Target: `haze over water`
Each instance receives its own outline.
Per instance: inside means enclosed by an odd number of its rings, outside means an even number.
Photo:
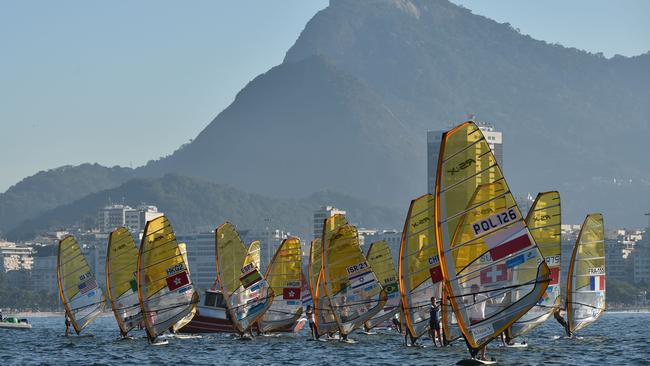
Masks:
[[[402,338],[396,332],[384,331],[372,336],[354,333],[350,336],[359,343],[319,342],[308,341],[308,330],[303,329],[299,334],[274,337],[257,337],[251,341],[238,341],[229,334],[209,334],[197,339],[181,339],[169,338],[169,345],[150,346],[141,331],[133,334],[137,339],[124,341],[118,340],[118,331],[113,316],[100,317],[82,333],[93,337],[64,337],[63,317],[30,318],[34,327],[31,331],[0,331],[0,363],[4,365],[31,365],[46,364],[87,365],[91,364],[110,365],[179,364],[210,365],[218,364],[239,365],[297,365],[302,364],[325,365],[369,364],[376,365],[450,365],[469,356],[462,340],[447,348],[434,348],[428,338],[420,341],[426,348],[409,348],[402,346]],[[606,364],[633,365],[649,364],[648,356],[650,313],[605,313],[597,322],[582,331],[576,339],[555,338],[563,334],[559,325],[552,319],[527,336],[529,347],[524,349],[504,349],[493,340],[487,354],[498,359],[500,365],[572,364],[577,365],[602,365]]]

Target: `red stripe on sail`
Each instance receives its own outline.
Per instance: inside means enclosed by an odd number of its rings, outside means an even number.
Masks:
[[[491,249],[490,250],[490,254],[493,261],[495,261],[505,257],[511,254],[519,251],[531,245],[531,242],[527,234],[521,236],[507,242]]]

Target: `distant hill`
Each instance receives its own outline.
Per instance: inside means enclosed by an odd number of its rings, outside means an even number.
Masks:
[[[133,169],[117,167],[109,168],[96,164],[83,164],[78,166],[66,166],[46,171],[42,171],[25,179],[11,187],[4,193],[0,194],[0,231],[5,232],[14,228],[26,219],[32,218],[46,211],[81,198],[91,193],[118,186],[133,176]],[[118,200],[121,198],[115,196],[111,199]]]
[[[650,133],[650,54],[629,58],[618,56],[608,60],[602,56],[533,39],[507,24],[501,24],[444,0],[332,0],[329,7],[313,16],[281,65],[250,82],[238,95],[232,105],[219,115],[190,145],[168,157],[149,164],[143,171],[169,171],[206,178],[274,196],[288,196],[328,188],[396,206],[425,191],[426,130],[445,129],[462,121],[467,113],[478,113],[478,119],[491,122],[504,132],[504,170],[513,189],[521,195],[555,188],[562,192],[565,217],[569,222],[579,222],[588,211],[604,211],[609,225],[640,225],[646,222],[642,214],[650,208],[650,169],[643,148]],[[604,191],[611,199],[601,199]]]
[[[26,221],[8,234],[10,240],[23,240],[32,238],[38,233],[50,228],[65,227],[81,223],[91,228],[97,215],[97,209],[106,203],[109,197],[119,197],[127,204],[136,205],[142,202],[155,202],[158,206],[171,220],[176,231],[186,233],[201,230],[212,230],[219,224],[227,220],[233,222],[241,228],[258,228],[270,225],[287,230],[306,239],[310,239],[313,226],[313,211],[324,204],[334,204],[347,209],[349,220],[363,227],[400,228],[405,212],[379,206],[349,196],[331,192],[320,192],[301,199],[274,199],[255,194],[249,194],[233,188],[198,179],[169,174],[161,178],[138,178],[130,180],[116,188],[93,193],[81,199],[46,212],[33,219]]]
[[[333,190],[399,209],[426,190],[426,130],[446,129],[462,121],[468,113],[477,113],[478,119],[494,123],[504,134],[504,170],[512,189],[520,195],[555,189],[562,193],[564,222],[580,223],[587,212],[604,211],[607,226],[641,226],[647,222],[642,214],[650,209],[650,172],[645,145],[650,133],[650,53],[635,57],[606,57],[533,39],[507,24],[498,23],[445,0],[331,0],[330,5],[312,18],[281,64],[252,80],[236,97],[191,143],[133,172],[139,177],[158,177],[167,172],[196,177],[271,197],[301,198],[315,191]],[[12,207],[21,207],[20,199],[30,200],[21,196]]]

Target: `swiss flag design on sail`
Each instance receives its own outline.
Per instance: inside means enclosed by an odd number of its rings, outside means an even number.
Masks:
[[[555,268],[550,268],[550,281],[549,285],[557,285],[559,282],[559,278],[560,268],[558,267],[553,267]]]
[[[288,300],[297,300],[301,298],[301,289],[299,288],[283,288],[283,299]]]
[[[442,271],[440,266],[436,266],[431,268],[430,269],[430,273],[432,281],[434,284],[442,281],[443,279]]]
[[[171,292],[179,288],[189,284],[189,278],[186,271],[182,271],[182,272],[176,274],[172,276],[166,278],[167,286]]]
[[[480,271],[480,284],[492,284],[497,282],[508,281],[508,272],[507,267],[505,263],[500,263],[502,264],[493,265]]]

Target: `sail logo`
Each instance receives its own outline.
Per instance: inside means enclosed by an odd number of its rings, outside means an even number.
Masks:
[[[593,276],[594,275],[604,275],[605,273],[605,268],[603,267],[597,267],[593,268],[589,268],[588,270],[588,274]]]
[[[471,327],[472,336],[473,336],[475,340],[477,340],[479,344],[481,339],[486,338],[490,336],[494,333],[494,329],[491,323],[486,323],[488,324],[483,324],[476,326]]]
[[[492,265],[485,269],[481,270],[480,275],[480,284],[492,284],[507,281],[509,276],[508,275],[508,266],[504,263],[499,263],[501,264]]]
[[[182,262],[173,266],[171,267],[166,270],[167,274],[167,277],[171,276],[175,274],[184,270],[185,268]]]
[[[362,270],[368,269],[367,268],[370,266],[366,263],[368,262],[362,262],[348,267],[347,266],[347,270],[348,274],[352,274]]]
[[[509,209],[509,210],[497,213],[486,218],[475,222],[471,226],[475,237],[476,236],[490,232],[491,232],[508,223],[515,221],[519,218],[517,211],[513,208]]]
[[[550,220],[551,218],[551,216],[547,214],[545,214],[540,216],[536,216],[532,219],[536,222],[540,221],[544,221],[545,222]]]
[[[477,162],[473,159],[470,158],[462,162],[448,170],[446,171],[452,175],[453,175],[462,171],[468,168]]]
[[[189,284],[189,278],[187,274],[187,272],[183,271],[176,274],[166,278],[166,280],[167,286],[170,291],[173,291],[184,286]]]
[[[603,275],[597,275],[593,276],[590,276],[590,288],[588,288],[592,291],[605,291],[605,276]]]
[[[414,229],[415,228],[421,225],[430,221],[429,217],[427,216],[425,216],[425,217],[417,221],[412,223],[411,225]]]
[[[432,256],[431,255],[428,259],[429,266],[435,266],[439,264],[439,257],[436,253],[436,255]]]

